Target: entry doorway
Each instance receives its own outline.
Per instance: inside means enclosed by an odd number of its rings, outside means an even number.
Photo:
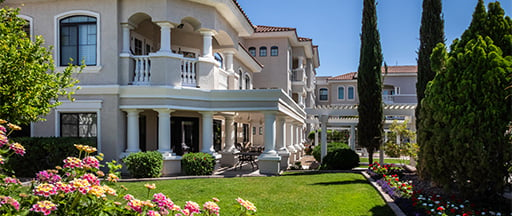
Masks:
[[[171,147],[173,151],[177,155],[182,155],[188,152],[199,152],[199,119],[190,117],[171,117]]]

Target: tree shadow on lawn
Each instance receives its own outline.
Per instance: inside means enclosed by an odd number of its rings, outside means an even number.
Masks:
[[[370,183],[366,180],[362,180],[358,179],[359,180],[340,181],[322,182],[314,183],[309,185],[321,185],[325,186],[336,185],[341,185],[358,184],[368,184]]]
[[[392,216],[396,215],[394,213],[389,206],[385,205],[379,205],[381,206],[376,206],[371,209],[370,208],[371,215],[376,216]]]

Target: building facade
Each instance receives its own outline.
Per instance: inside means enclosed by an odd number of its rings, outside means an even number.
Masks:
[[[310,39],[298,37],[295,29],[253,25],[236,0],[104,0],[74,1],[8,0],[3,3],[13,7],[21,7],[20,16],[28,21],[31,35],[43,35],[47,46],[52,46],[57,70],[62,70],[70,63],[88,65],[82,73],[76,74],[81,89],[76,92],[74,102],[63,100],[63,104],[46,116],[47,121],[31,124],[31,136],[58,136],[95,137],[99,151],[105,154],[107,160],[121,158],[133,152],[159,150],[164,156],[164,175],[178,174],[181,169],[180,165],[181,155],[187,152],[206,152],[217,156],[226,165],[233,165],[236,161],[236,143],[244,143],[264,147],[264,152],[259,156],[260,173],[275,174],[300,157],[307,128],[305,108],[315,105],[314,71],[319,65],[318,49]]]

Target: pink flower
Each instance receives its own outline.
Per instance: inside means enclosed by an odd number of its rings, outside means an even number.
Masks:
[[[205,203],[204,202],[203,208],[211,214],[219,215],[220,209],[220,208],[215,202],[209,201]]]
[[[72,187],[71,186],[71,185],[61,182],[57,182],[56,184],[55,182],[55,186],[56,186],[58,191],[60,191],[64,193],[69,193],[74,191]]]
[[[50,197],[48,196],[53,195],[57,194],[57,186],[56,188],[53,184],[43,183],[41,184],[36,186],[33,191],[35,195],[43,196],[46,197]]]
[[[165,196],[164,194],[160,193],[153,195],[153,199],[152,201],[156,203],[158,207],[168,210],[169,210],[173,209],[174,205],[173,201]]]
[[[6,177],[3,179],[4,183],[9,184],[21,184],[21,182],[16,178],[10,177]]]
[[[57,174],[57,170],[46,170],[44,171],[40,171],[40,172],[36,174],[36,180],[39,182],[44,183],[42,182],[53,183],[51,184],[61,181],[61,177]]]
[[[63,161],[64,163],[64,168],[82,168],[83,165],[80,159],[75,157],[68,157]]]
[[[57,210],[57,206],[53,203],[51,201],[43,200],[45,201],[40,201],[33,205],[30,211],[39,212],[43,213],[45,215],[49,215],[52,211]]]
[[[8,204],[12,206],[18,211],[20,209],[20,205],[18,201],[13,198],[9,196],[0,196],[0,206],[5,205],[3,204]]]
[[[126,194],[123,198],[128,201],[135,199],[134,198],[134,196],[130,194]]]
[[[195,202],[191,201],[187,201],[185,207],[184,205],[184,209],[189,210],[190,214],[196,213],[200,213],[200,208],[199,204],[198,204]]]
[[[3,135],[5,134],[0,134],[0,147],[1,147],[8,143],[8,139],[7,136]]]
[[[86,168],[90,168],[88,169],[93,168],[97,169],[99,168],[99,164],[100,164],[98,160],[94,157],[88,156],[86,157],[82,160],[83,167]]]
[[[134,211],[135,211],[139,213],[141,213],[142,212],[143,202],[137,199],[133,199],[129,201],[127,205]]]
[[[14,143],[10,145],[9,148],[15,152],[17,154],[23,156],[25,153],[25,149],[21,144],[17,143]]]
[[[147,214],[145,215],[150,216],[160,216],[160,213],[156,211],[152,210],[149,210]]]
[[[100,185],[100,181],[94,174],[88,173],[86,174],[84,174],[81,178],[81,179],[85,179],[86,180],[92,185]]]

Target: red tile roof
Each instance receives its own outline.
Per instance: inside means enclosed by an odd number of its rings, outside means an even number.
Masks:
[[[299,37],[298,36],[298,40],[301,42],[306,41],[312,41],[312,39],[311,38]]]
[[[328,80],[350,80],[355,79],[355,74],[356,76],[357,72],[351,72],[349,73],[348,73],[340,75],[333,77],[328,78]]]
[[[255,32],[260,32],[258,33],[267,32],[276,32],[289,31],[293,31],[297,30],[294,28],[284,27],[266,26],[261,25],[257,25],[256,27],[255,25]]]
[[[253,26],[253,30],[254,28],[254,26],[248,16],[239,4],[237,0],[232,0],[235,5],[237,6],[240,11],[244,16],[251,26]]]
[[[417,73],[417,66],[415,65],[410,65],[406,66],[388,66],[388,73]],[[385,70],[383,66],[382,68],[382,72],[386,71]]]
[[[388,73],[417,73],[417,66],[415,65],[411,65],[407,66],[388,66]],[[328,78],[328,80],[350,80],[355,79],[357,72],[351,72],[349,73],[348,73],[340,75],[333,77]],[[382,71],[384,74],[385,69],[386,68],[382,67]]]

